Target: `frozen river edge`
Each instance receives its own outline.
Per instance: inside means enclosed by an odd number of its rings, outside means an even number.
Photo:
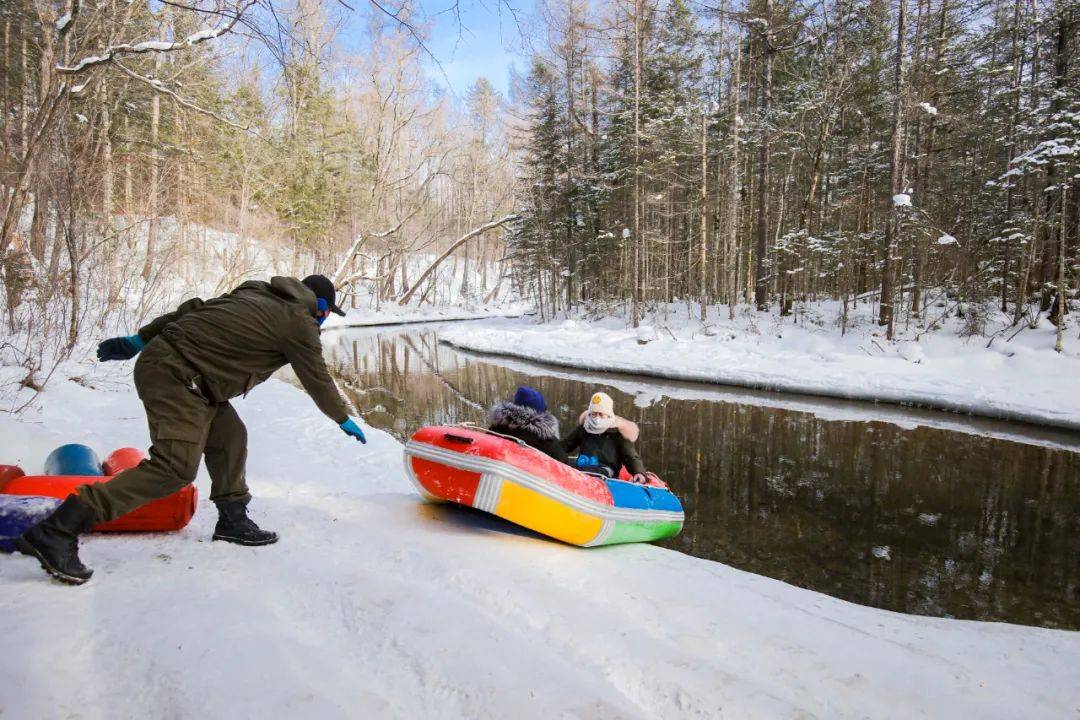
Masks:
[[[561,367],[846,399],[895,404],[1080,431],[1080,359],[1018,344],[1005,355],[945,337],[928,339],[913,362],[904,347],[892,357],[874,357],[858,353],[851,339],[799,337],[797,332],[786,342],[736,336],[724,341],[690,334],[658,335],[642,346],[635,330],[594,326],[577,322],[542,325],[508,320],[465,324],[440,331],[440,341],[462,350],[534,361]]]

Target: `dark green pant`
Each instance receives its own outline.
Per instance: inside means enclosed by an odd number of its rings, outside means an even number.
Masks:
[[[203,455],[212,482],[210,499],[214,501],[248,500],[249,496],[245,478],[247,436],[245,427],[234,409],[228,402],[214,403],[207,400],[201,390],[202,380],[197,370],[189,364],[164,340],[155,339],[146,346],[136,362],[134,373],[135,385],[147,415],[152,445],[148,458],[134,468],[122,472],[106,483],[83,485],[78,490],[80,499],[93,508],[98,522],[106,522],[129,512],[148,502],[168,495],[193,482]]]

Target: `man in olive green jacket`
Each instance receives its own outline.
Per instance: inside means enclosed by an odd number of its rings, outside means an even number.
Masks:
[[[37,557],[46,571],[67,583],[82,584],[93,574],[78,559],[77,536],[95,524],[112,520],[150,501],[171,494],[193,481],[203,455],[211,481],[211,497],[220,512],[213,538],[245,545],[266,545],[277,541],[277,535],[260,529],[245,513],[250,497],[245,479],[247,430],[228,400],[243,396],[288,362],[320,410],[356,440],[367,442],[357,422],[349,415],[324,362],[318,328],[330,312],[345,315],[335,304],[335,288],[326,276],[314,275],[302,280],[276,276],[268,282],[248,281],[224,296],[205,301],[195,298],[141,328],[136,336],[108,339],[98,346],[100,360],[121,360],[140,355],[134,370],[134,383],[146,410],[152,443],[149,458],[105,483],[80,486],[51,516],[16,540],[19,551]]]

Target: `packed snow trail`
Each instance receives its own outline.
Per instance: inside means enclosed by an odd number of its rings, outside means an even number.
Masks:
[[[711,328],[712,335],[700,335],[700,323],[681,320],[670,333],[648,328],[630,329],[618,318],[595,323],[571,320],[540,325],[520,320],[493,320],[440,330],[440,339],[458,348],[569,367],[858,400],[888,402],[1080,430],[1080,358],[1072,347],[1066,354],[1053,352],[1053,327],[1030,331],[1008,344],[1001,340],[986,350],[984,338],[968,342],[944,332],[925,336],[921,341],[890,344],[863,329],[841,337],[838,333],[788,324],[751,332],[737,322]]]
[[[491,718],[1072,717],[1080,707],[1075,671],[1080,657],[1080,633],[909,616],[863,607],[648,544],[584,550],[541,539],[472,510],[422,504],[406,484],[399,442],[374,428],[365,447],[341,435],[297,388],[272,380],[236,404],[250,431],[249,479],[254,519],[283,536],[278,545],[248,549],[209,540],[216,514],[208,501],[205,472],[197,480],[204,498],[191,526],[177,534],[88,537],[81,555],[96,572],[89,584],[76,589],[51,582],[29,557],[0,555],[0,629],[7,649],[0,656],[0,713],[5,717],[286,717]],[[60,442],[84,441],[99,451],[149,442],[141,407],[126,378],[114,374],[102,391],[55,377],[41,399],[39,412],[0,418],[1,458],[33,470]]]

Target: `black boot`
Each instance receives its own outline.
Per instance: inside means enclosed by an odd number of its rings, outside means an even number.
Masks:
[[[216,503],[219,511],[219,517],[212,540],[221,540],[247,546],[258,546],[276,543],[278,539],[277,533],[262,530],[247,515],[246,510],[247,500],[238,501],[220,501]]]
[[[15,544],[20,553],[36,557],[44,570],[54,577],[66,583],[80,585],[89,580],[94,572],[83,565],[78,556],[78,535],[90,530],[95,521],[94,511],[73,493],[47,518],[16,539]]]

